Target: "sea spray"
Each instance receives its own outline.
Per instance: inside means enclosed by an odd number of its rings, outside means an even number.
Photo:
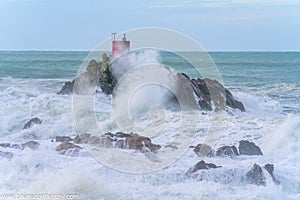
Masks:
[[[1,142],[8,142],[13,143],[17,140],[24,142],[29,141],[22,136],[27,136],[32,132],[39,136],[37,141],[41,144],[38,151],[1,148],[1,151],[9,151],[15,154],[11,161],[5,158],[0,159],[1,168],[0,173],[0,193],[35,193],[39,192],[48,193],[79,193],[82,199],[201,199],[280,199],[289,199],[298,200],[300,192],[298,141],[299,105],[299,53],[275,53],[271,55],[267,53],[244,53],[232,52],[212,53],[219,61],[218,66],[224,74],[224,81],[232,92],[246,105],[246,112],[242,113],[238,111],[228,115],[218,145],[237,145],[239,140],[243,139],[252,141],[261,147],[264,155],[258,158],[240,157],[235,160],[224,158],[205,158],[205,162],[212,162],[227,169],[240,170],[250,169],[254,162],[261,165],[268,163],[274,164],[274,175],[282,184],[278,186],[270,182],[267,186],[222,184],[209,181],[187,178],[185,172],[200,160],[192,150],[188,149],[180,158],[165,168],[153,173],[138,175],[122,173],[108,167],[104,167],[93,158],[63,156],[54,150],[58,144],[50,141],[56,135],[64,135],[75,136],[73,125],[74,121],[71,108],[71,96],[55,96],[63,83],[73,78],[79,64],[69,70],[62,60],[71,53],[67,52],[29,52],[22,56],[20,52],[9,52],[19,58],[32,59],[36,66],[34,73],[26,68],[19,70],[20,61],[14,60],[1,75],[7,78],[0,78],[0,112],[1,116],[0,125]],[[107,127],[106,131],[116,131],[118,127],[108,124],[111,108],[111,97],[98,92],[97,96],[96,111],[100,116],[99,124]],[[159,144],[166,139],[170,139],[177,128],[177,117],[173,117],[174,113],[166,111],[166,125],[162,136],[153,141]],[[35,126],[25,131],[21,130],[27,120],[36,115],[43,119],[43,124]],[[43,55],[54,54],[53,58],[61,61],[57,63],[43,60],[43,66],[38,66],[41,61],[39,54]],[[184,72],[191,76],[196,76],[189,67],[183,67],[179,69],[182,63],[175,63],[178,71]],[[280,83],[297,83],[295,87],[277,90],[273,89]],[[275,70],[273,64],[265,60],[266,58],[284,60]],[[81,52],[72,52],[75,56],[70,58],[71,62],[81,62],[77,55],[86,54]],[[223,177],[222,171],[210,170],[211,177]],[[197,145],[202,138],[200,131],[193,140],[193,145]],[[208,121],[199,120],[201,130],[209,126]],[[282,105],[290,107],[294,114],[288,115]],[[22,65],[33,66],[27,62],[22,62]],[[210,118],[207,114],[200,117],[205,119]],[[40,79],[25,79],[24,77],[38,78]],[[256,85],[258,80],[262,81],[261,85]],[[163,59],[173,60],[174,56]],[[11,74],[13,68],[17,73]],[[268,82],[268,86],[264,86],[264,82]],[[245,59],[252,61],[246,63]],[[174,146],[178,144],[169,142]],[[8,74],[15,78],[9,78]],[[21,79],[15,79],[16,75]],[[44,79],[45,76],[52,79]],[[56,79],[60,77],[65,79]]]
[[[279,157],[290,158],[300,158],[300,118],[299,116],[289,115],[286,119],[279,127],[279,128],[265,138],[264,144],[265,150],[268,155],[271,155]]]
[[[134,68],[138,67],[142,65],[151,64],[160,64],[159,57],[160,56],[158,51],[153,49],[144,49],[142,50],[138,50],[122,55],[124,56],[119,57],[115,60],[113,60],[112,65],[112,72],[114,77],[118,80],[119,80],[121,76],[122,76]]]

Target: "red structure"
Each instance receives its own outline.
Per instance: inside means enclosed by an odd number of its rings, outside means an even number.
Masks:
[[[128,53],[130,50],[130,41],[127,41],[126,39],[126,35],[125,33],[122,39],[122,41],[116,41],[115,38],[116,33],[112,33],[113,38],[112,39],[112,57],[115,58],[120,56],[125,53]]]

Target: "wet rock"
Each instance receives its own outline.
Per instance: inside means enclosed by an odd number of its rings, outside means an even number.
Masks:
[[[105,94],[107,95],[112,94],[113,90],[113,89],[112,85],[105,82],[101,82],[100,85],[101,91]]]
[[[71,137],[67,136],[56,136],[55,139],[56,142],[72,141],[73,139]]]
[[[274,171],[274,165],[272,164],[266,164],[264,167],[269,174],[270,174],[272,178],[274,183],[278,185],[280,184],[280,181],[279,181],[275,178],[273,173]]]
[[[68,95],[73,93],[80,94],[91,94],[91,93],[96,91],[96,86],[100,87],[102,92],[108,95],[112,94],[114,86],[116,85],[116,79],[113,77],[112,72],[110,60],[108,56],[104,53],[102,56],[102,61],[98,62],[94,59],[90,60],[86,67],[86,71],[78,76],[71,82],[70,81],[66,82],[59,92],[56,94],[63,95]],[[92,90],[95,89],[95,91],[89,91]]]
[[[32,150],[37,150],[40,145],[38,142],[34,141],[31,141],[24,143],[21,145],[22,149],[29,148]]]
[[[192,88],[195,95],[200,99],[198,103],[201,109],[206,110],[213,110],[218,111],[227,109],[226,108],[226,106],[231,108],[238,109],[241,111],[245,111],[245,107],[244,107],[243,103],[235,99],[231,92],[227,89],[221,84],[218,81],[209,79],[208,78],[202,79],[192,79],[182,72],[180,75],[185,78]],[[214,104],[214,107],[210,106]]]
[[[210,169],[219,168],[222,166],[218,166],[212,163],[207,163],[203,160],[202,160],[196,164],[191,168],[188,170],[187,174],[195,173],[196,171],[206,169]]]
[[[5,158],[11,160],[13,156],[13,153],[9,152],[6,152],[0,151],[0,158]]]
[[[211,111],[213,110],[210,104],[207,102],[203,100],[199,100],[198,103],[200,107],[202,110]]]
[[[158,152],[156,151],[162,147],[160,146],[152,143],[150,138],[144,137],[137,134],[131,133],[127,134],[127,133],[118,132],[114,134],[110,133],[106,133],[105,136],[110,138],[110,140],[115,141],[118,148],[129,149],[140,150],[138,151],[146,152],[150,150],[152,152]]]
[[[69,81],[65,82],[63,86],[59,92],[56,93],[59,95],[69,95],[73,93],[74,83],[75,83],[75,79],[71,82]]]
[[[261,167],[259,165],[255,164],[254,164],[251,170],[246,173],[246,177],[245,178],[247,183],[252,184],[254,184],[260,186],[265,186],[266,184],[266,179],[263,173],[263,171]]]
[[[211,151],[213,151],[211,147],[209,145],[205,144],[198,144],[198,145],[194,147],[194,151],[198,156],[203,157],[208,156],[212,156],[213,152]]]
[[[138,150],[142,152],[148,152],[146,151],[155,152],[160,148],[160,145],[157,145],[152,143],[150,138],[144,137],[137,134],[129,133],[130,134],[119,132],[115,133],[105,133],[105,134],[101,136],[97,136],[86,133],[78,135],[73,139],[74,143],[81,144],[87,144],[104,147],[109,148],[116,147],[114,148],[129,149]]]
[[[30,128],[35,124],[41,124],[42,122],[42,120],[36,117],[35,117],[31,119],[24,125],[23,129],[27,129]]]
[[[10,148],[11,144],[9,143],[0,143],[0,147],[6,148]]]
[[[63,142],[56,147],[56,151],[58,151],[62,154],[65,155],[68,150],[75,150],[76,153],[81,149],[83,148],[79,146],[67,141],[65,141]]]
[[[262,151],[261,150],[255,143],[244,140],[243,140],[239,142],[239,151],[240,155],[263,155]]]
[[[228,156],[232,158],[234,158],[239,155],[237,150],[235,146],[225,146],[221,147],[217,150],[216,155],[217,156],[227,157]]]

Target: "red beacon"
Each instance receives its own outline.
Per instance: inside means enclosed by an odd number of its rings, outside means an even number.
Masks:
[[[115,58],[116,58],[122,55],[123,54],[128,53],[130,50],[130,41],[127,41],[126,39],[126,35],[125,33],[122,39],[122,41],[116,41],[116,33],[112,33],[112,57]]]

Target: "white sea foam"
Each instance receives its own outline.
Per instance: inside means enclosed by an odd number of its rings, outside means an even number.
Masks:
[[[0,151],[8,151],[14,154],[13,159],[0,158],[0,193],[72,193],[79,194],[82,199],[102,198],[107,199],[254,199],[299,199],[300,171],[299,127],[300,121],[299,114],[289,114],[285,113],[280,99],[272,96],[274,91],[277,95],[277,91],[253,90],[247,88],[233,89],[233,94],[245,104],[247,112],[231,111],[226,115],[226,119],[223,123],[223,128],[218,137],[218,141],[214,144],[214,148],[224,145],[237,145],[239,140],[246,139],[254,142],[262,148],[264,156],[242,156],[234,160],[227,158],[205,158],[205,161],[224,166],[223,168],[206,171],[202,174],[207,180],[200,181],[197,177],[189,178],[185,176],[186,171],[200,160],[191,149],[187,149],[182,156],[167,167],[152,173],[138,175],[119,172],[103,166],[84,150],[82,155],[78,157],[69,157],[58,154],[55,149],[58,144],[50,140],[57,135],[67,135],[72,136],[76,134],[74,125],[71,96],[59,96],[55,94],[60,88],[64,80],[57,80],[19,79],[7,78],[1,80],[0,107],[0,130],[1,142],[19,143],[31,140],[36,140],[41,144],[38,151],[13,149],[0,147]],[[275,163],[275,176],[281,182],[280,186],[275,185],[268,174],[264,171],[267,181],[267,187],[243,184],[241,180],[246,172],[255,163],[262,165],[269,163]],[[97,94],[96,110],[100,125],[107,131],[117,131],[118,129],[111,116],[111,97],[101,94]],[[166,110],[166,133],[161,135],[154,140],[155,144],[170,140],[178,124],[178,113]],[[198,128],[200,133],[194,137],[191,146],[205,140],[205,134],[209,126],[208,120],[213,116],[207,113],[200,118]],[[36,125],[29,129],[22,130],[26,121],[35,116],[43,120],[42,124]],[[141,117],[138,121],[140,125],[147,125],[150,119]],[[284,87],[280,92],[295,90],[293,86]],[[291,107],[299,104],[291,102]],[[141,100],[135,98],[135,102]],[[172,145],[176,145],[175,141]]]

